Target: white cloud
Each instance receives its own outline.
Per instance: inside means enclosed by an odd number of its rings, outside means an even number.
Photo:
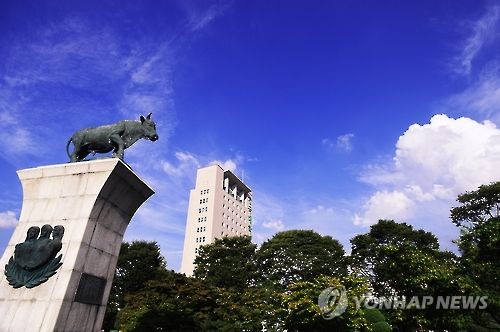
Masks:
[[[284,230],[288,225],[285,224],[284,220],[286,220],[286,211],[288,204],[279,198],[272,195],[257,186],[254,190],[255,194],[253,197],[253,209],[252,216],[253,224],[252,237],[254,242],[261,243],[273,236],[278,231]]]
[[[495,41],[497,37],[497,27],[500,14],[500,7],[496,6],[488,8],[488,11],[483,16],[471,26],[472,33],[466,40],[462,47],[461,54],[457,57],[455,71],[461,74],[467,75],[471,73],[473,62],[476,57],[483,47]]]
[[[0,124],[3,125],[11,125],[16,123],[15,117],[12,114],[12,113],[5,111],[1,112],[0,113]]]
[[[215,164],[219,165],[222,169],[227,170],[229,170],[234,173],[235,172],[236,172],[238,166],[236,160],[228,159],[226,160],[214,160],[210,162],[209,161],[209,165],[213,165]]]
[[[280,231],[284,230],[285,227],[282,221],[283,220],[275,219],[273,220],[269,220],[262,223],[262,226],[269,229],[273,229],[275,231]]]
[[[377,191],[365,204],[363,208],[364,210],[362,215],[355,214],[353,221],[354,225],[368,226],[373,224],[382,219],[408,220],[407,219],[413,216],[414,204],[411,199],[408,198],[404,192],[396,191]]]
[[[449,113],[456,114],[470,114],[485,119],[489,119],[500,125],[500,66],[497,64],[493,64],[484,69],[478,80],[472,84],[465,90],[450,97],[440,106]]]
[[[190,177],[195,174],[197,169],[206,165],[199,160],[202,159],[207,159],[204,157],[199,157],[189,152],[179,151],[175,153],[176,164],[163,160],[160,163],[162,168],[164,172],[171,176],[181,177],[186,176]],[[235,159],[217,160],[213,160],[207,163],[207,165],[219,165],[222,169],[227,170],[234,172],[237,170],[240,157]]]
[[[324,138],[321,142],[323,145],[328,147],[329,148],[333,148],[335,146],[333,142],[328,138]]]
[[[358,213],[353,220],[357,225],[371,225],[379,219],[415,220],[421,211],[432,211],[442,216],[449,211],[436,211],[445,207],[450,208],[458,194],[475,189],[480,185],[500,180],[500,130],[490,120],[481,123],[468,118],[453,119],[445,115],[436,115],[431,118],[430,123],[422,125],[414,124],[399,138],[393,160],[384,165],[376,165],[367,168],[360,180],[374,185],[377,190],[365,203],[362,213]]]
[[[177,166],[165,160],[161,161],[161,165],[164,172],[170,176],[179,177],[193,177],[196,173],[196,169],[200,167],[200,163],[195,155],[188,152],[184,152],[180,151],[175,153],[175,157],[177,162]]]
[[[3,212],[0,212],[0,228],[12,228],[16,226],[18,222],[15,212],[11,211],[7,211]]]
[[[348,152],[352,150],[352,139],[354,138],[354,134],[353,133],[349,133],[337,137],[337,147],[340,149]]]
[[[126,71],[123,60],[123,55],[119,50],[119,44],[117,40],[109,30],[97,28],[88,22],[75,17],[69,17],[61,21],[50,25],[43,30],[37,32],[37,41],[30,44],[14,44],[10,46],[13,56],[4,60],[7,68],[4,79],[13,87],[18,87],[40,83],[53,83],[80,88],[90,86],[97,88],[100,84],[116,82]]]
[[[189,25],[192,31],[197,31],[202,29],[205,27],[217,17],[223,14],[229,7],[230,3],[225,4],[221,3],[219,4],[211,5],[208,9],[204,10],[197,10],[191,9],[191,12],[189,20]]]
[[[34,31],[30,42],[14,42],[9,45],[7,55],[3,60],[4,69],[0,79],[0,130],[3,134],[0,138],[0,143],[4,148],[0,151],[0,155],[10,161],[24,158],[33,161],[47,157],[60,158],[59,149],[52,149],[68,138],[60,136],[85,127],[107,124],[110,118],[117,116],[121,118],[138,119],[139,115],[153,112],[161,140],[156,144],[165,145],[176,124],[173,108],[171,73],[174,62],[173,54],[179,46],[145,39],[139,40],[124,39],[112,30],[74,15]],[[63,119],[66,125],[61,131],[60,123]],[[102,93],[110,98],[95,98]]]
[[[352,151],[353,146],[352,145],[352,141],[355,135],[352,133],[346,133],[348,134],[341,135],[337,137],[334,142],[328,138],[324,138],[321,143],[329,149],[333,150],[335,149],[348,152]]]
[[[310,209],[304,212],[307,214],[315,215],[320,214],[326,213],[329,214],[333,214],[334,212],[333,208],[329,207],[328,208],[323,206],[324,205],[317,205],[317,206]]]
[[[131,81],[135,83],[144,84],[149,84],[162,83],[162,78],[157,71],[158,67],[162,67],[162,63],[167,56],[166,45],[162,45],[158,50],[158,51],[148,58],[145,62],[139,63],[136,61],[144,57],[140,56],[132,57],[128,59],[131,67],[133,67],[131,71]]]
[[[172,69],[175,62],[173,55],[172,57],[173,50],[169,43],[165,43],[155,47],[151,47],[150,51],[140,50],[134,50],[128,57],[126,61],[128,70],[127,74],[130,78],[125,86],[120,106],[121,113],[128,116],[137,116],[139,113],[145,115],[151,112],[157,116],[172,111],[174,105],[173,98]]]
[[[6,155],[35,154],[42,151],[37,141],[37,140],[29,130],[24,127],[19,126],[17,123],[14,125],[8,126],[0,125],[0,129],[2,129],[2,134],[0,137],[0,145],[2,146],[2,150],[1,155]]]
[[[22,118],[21,119],[17,117],[19,105],[17,102],[10,102],[9,99],[2,99],[0,102],[0,110],[5,110],[0,112],[0,131],[3,133],[0,136],[0,144],[2,148],[0,151],[0,156],[2,156],[9,160],[13,157],[26,154],[33,155],[43,152],[44,148],[40,146],[39,141],[32,131],[28,130],[23,123]],[[0,96],[4,95],[0,90]]]

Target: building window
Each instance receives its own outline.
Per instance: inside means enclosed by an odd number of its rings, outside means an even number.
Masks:
[[[203,241],[201,242],[205,242],[205,237],[203,237]]]

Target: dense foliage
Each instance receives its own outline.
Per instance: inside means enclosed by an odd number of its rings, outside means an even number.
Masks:
[[[118,313],[121,308],[125,307],[127,303],[125,295],[131,292],[142,290],[149,281],[160,277],[165,270],[166,263],[160,253],[160,248],[156,242],[139,241],[135,241],[131,243],[124,242],[122,244],[117,264],[113,283],[108,302],[107,310],[103,327],[106,330],[117,328],[119,324],[118,317]]]
[[[256,249],[256,245],[252,243],[250,237],[223,237],[225,238],[215,240],[211,245],[201,247],[195,262],[196,267],[194,273],[194,277],[207,281],[209,284],[221,287],[242,289],[249,285],[251,280],[255,273],[255,269],[254,258]]]
[[[123,243],[106,317],[105,330],[114,327],[125,331],[375,331],[499,331],[499,302],[500,269],[498,261],[500,242],[500,183],[494,183],[458,196],[459,205],[451,210],[451,219],[462,232],[457,242],[461,256],[439,249],[438,239],[432,234],[392,220],[381,220],[366,233],[355,236],[351,241],[351,254],[347,256],[338,241],[310,230],[294,230],[277,233],[259,248],[247,237],[225,237],[201,248],[195,262],[196,266],[193,278],[167,270],[156,243],[152,242]],[[368,299],[369,295],[388,298],[455,296],[487,296],[487,308],[474,310],[467,309],[443,310],[431,305],[404,309],[396,308],[360,306],[356,299]],[[345,312],[336,317],[325,317],[325,307],[319,305],[319,295],[330,289],[343,289],[345,296]],[[340,299],[327,292],[326,302],[328,310],[341,303]]]
[[[321,275],[329,275],[338,276],[346,273],[346,268],[345,253],[341,244],[336,240],[328,236],[322,236],[315,232],[310,230],[292,230],[278,233],[269,240],[264,242],[256,254],[257,281],[261,284],[271,285],[274,287],[283,288],[294,282],[309,280]]]
[[[470,276],[479,289],[477,292],[488,296],[488,308],[484,311],[476,312],[474,316],[476,323],[486,328],[500,330],[500,211],[500,181],[489,185],[481,185],[478,190],[459,195],[457,200],[461,205],[451,210],[451,220],[460,228],[461,234],[457,242],[461,253],[460,266],[464,273]]]

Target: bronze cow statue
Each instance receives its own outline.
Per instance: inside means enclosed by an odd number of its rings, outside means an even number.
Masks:
[[[113,157],[117,157],[123,160],[124,153],[124,149],[128,148],[141,138],[145,138],[154,142],[159,138],[156,131],[156,125],[151,119],[152,112],[145,117],[140,115],[140,121],[125,120],[114,124],[85,129],[75,132],[67,143],[66,150],[71,162],[75,162],[82,161],[89,153],[106,153],[113,150]],[[72,141],[75,149],[69,154],[69,146]]]

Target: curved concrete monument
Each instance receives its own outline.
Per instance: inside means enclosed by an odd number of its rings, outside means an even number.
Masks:
[[[1,274],[0,282],[0,331],[100,331],[113,278],[124,232],[134,212],[155,192],[119,159],[113,158],[83,162],[47,166],[17,171],[23,187],[23,204],[19,222],[0,261]],[[51,229],[48,224],[63,226],[64,238],[56,232],[51,240],[46,233],[43,240],[50,249],[50,241],[60,241],[62,246],[58,254],[62,254],[61,265],[45,281],[29,288],[12,281],[14,272],[10,272],[10,286],[3,268],[16,260],[14,253],[17,244],[18,269],[22,269],[23,262],[28,260],[20,254],[31,247],[24,244],[38,239],[27,231],[39,228]],[[33,273],[27,264],[25,274]],[[36,248],[45,246],[30,245]]]

